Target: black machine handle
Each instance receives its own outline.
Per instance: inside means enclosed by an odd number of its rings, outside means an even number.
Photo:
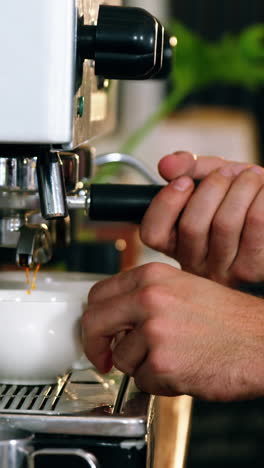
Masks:
[[[165,186],[159,185],[129,185],[125,184],[121,185],[115,184],[92,184],[90,188],[90,203],[89,216],[91,220],[100,221],[112,221],[140,223],[146,211],[154,197]],[[199,183],[199,181],[195,181],[196,187]]]
[[[115,221],[140,223],[144,215],[152,200],[155,196],[164,186],[153,185],[101,184],[96,184],[90,186],[90,203],[89,216],[91,220],[100,221]]]
[[[140,185],[118,184],[91,184],[90,189],[89,218],[94,221],[113,221],[126,222],[140,224],[150,204],[154,198],[165,185]],[[194,180],[195,187],[198,187],[200,180]]]

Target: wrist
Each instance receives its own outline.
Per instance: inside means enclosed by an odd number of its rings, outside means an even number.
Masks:
[[[253,307],[248,309],[248,321],[244,323],[245,332],[244,341],[244,354],[245,358],[241,375],[241,389],[247,392],[247,398],[250,399],[256,398],[264,396],[264,303],[263,299],[250,297],[253,302]]]

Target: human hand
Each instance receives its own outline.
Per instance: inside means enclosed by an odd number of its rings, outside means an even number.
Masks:
[[[196,277],[165,264],[155,263],[142,266],[97,283],[90,291],[88,305],[82,320],[84,350],[89,360],[102,372],[108,372],[113,364],[120,370],[134,377],[138,387],[148,393],[167,396],[186,394],[209,400],[225,401],[263,396],[264,392],[264,302],[260,299],[228,288],[203,278]],[[116,344],[112,350],[112,342],[117,337]]]
[[[162,252],[178,261],[184,270],[216,281],[226,285],[237,287],[244,283],[258,283],[264,281],[264,217],[263,213],[264,199],[264,171],[261,167],[227,161],[216,157],[201,157],[196,159],[189,153],[180,152],[166,157],[161,160],[159,166],[160,173],[169,183],[154,199],[146,213],[141,226],[141,238],[144,243],[154,249]],[[198,188],[194,190],[193,178],[202,180]]]

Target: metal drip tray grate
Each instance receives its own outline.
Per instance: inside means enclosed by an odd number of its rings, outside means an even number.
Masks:
[[[76,371],[59,379],[57,383],[52,385],[12,385],[0,384],[0,414],[13,413],[38,414],[55,415],[72,414],[77,412],[90,411],[103,404],[112,406],[115,400],[118,386],[114,380],[105,380],[92,369],[86,371]]]
[[[0,412],[11,412],[15,411],[26,412],[30,411],[35,413],[36,412],[49,413],[55,410],[63,391],[69,377],[70,376],[65,376],[55,384],[51,385],[12,385],[0,384]]]

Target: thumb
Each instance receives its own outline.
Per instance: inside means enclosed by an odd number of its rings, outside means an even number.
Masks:
[[[200,156],[198,157],[193,154],[189,152],[180,151],[172,154],[168,155],[161,159],[158,166],[160,174],[165,180],[170,181],[184,175],[190,176],[194,179],[202,179],[204,178],[213,171],[231,162],[224,159],[220,157],[212,156]]]

